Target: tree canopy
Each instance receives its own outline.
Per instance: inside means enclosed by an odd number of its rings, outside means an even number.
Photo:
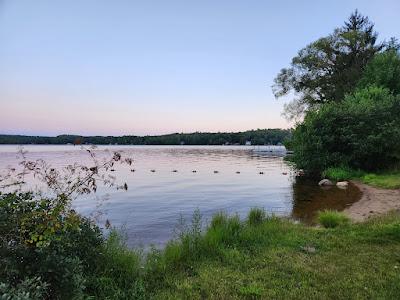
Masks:
[[[297,56],[293,58],[290,67],[282,69],[274,80],[273,90],[276,97],[278,98],[294,91],[297,97],[285,108],[286,117],[290,118],[295,117],[306,110],[327,102],[339,102],[343,100],[345,95],[353,90],[355,86],[360,79],[366,66],[376,53],[381,51],[385,47],[385,43],[377,43],[377,34],[374,29],[374,25],[366,16],[362,16],[358,11],[354,11],[342,27],[335,29],[333,33],[325,37],[320,38],[299,51]]]
[[[299,168],[303,168],[312,173],[320,173],[328,168],[342,167],[366,170],[379,170],[400,167],[400,61],[399,46],[396,39],[392,38],[388,43],[377,43],[377,35],[372,24],[367,17],[361,16],[356,10],[343,26],[327,37],[321,38],[300,51],[293,60],[290,68],[282,69],[275,80],[275,91],[277,98],[293,91],[300,96],[287,107],[289,115],[304,113],[304,118],[293,131],[292,139],[289,143],[294,153],[293,160]]]

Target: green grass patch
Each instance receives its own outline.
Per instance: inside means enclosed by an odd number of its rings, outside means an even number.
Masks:
[[[376,187],[388,189],[399,189],[400,187],[400,172],[394,172],[396,173],[371,174],[367,174],[361,177],[361,181],[365,183]]]
[[[350,220],[347,216],[340,212],[332,210],[326,210],[318,213],[318,221],[323,227],[328,228],[334,228],[342,225],[346,225],[349,224]]]
[[[336,181],[350,180],[352,179],[359,180],[366,184],[377,187],[381,188],[390,189],[396,189],[400,188],[400,171],[389,171],[377,173],[367,173],[363,171],[359,170],[355,170],[347,167],[331,167],[322,172],[322,177],[330,179]]]
[[[369,299],[397,299],[400,292],[400,214],[394,213],[385,217],[371,220],[362,224],[350,224],[329,229],[310,227],[277,218],[266,218],[260,225],[252,226],[246,219],[240,226],[232,225],[229,220],[233,217],[233,224],[238,224],[235,216],[231,217],[224,215],[223,222],[211,226],[200,235],[200,240],[197,246],[201,248],[202,256],[183,257],[178,266],[171,265],[167,270],[159,269],[159,280],[149,287],[152,292],[151,297],[155,299]],[[157,252],[160,262],[169,250]],[[174,245],[179,248],[186,246],[177,240]],[[213,241],[209,244],[211,236]]]
[[[322,175],[324,178],[328,178],[335,181],[340,181],[353,179],[358,178],[364,175],[365,174],[363,171],[359,170],[355,170],[348,167],[332,167],[323,171]]]

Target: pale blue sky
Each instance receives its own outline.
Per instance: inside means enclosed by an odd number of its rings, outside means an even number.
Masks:
[[[71,0],[0,0],[0,133],[55,135],[65,133],[111,135],[206,131],[236,131],[257,128],[286,127],[290,126],[281,115],[284,101],[274,99],[270,88],[277,72],[288,64],[298,50],[317,38],[328,34],[336,27],[340,26],[353,10],[357,8],[374,22],[381,38],[400,37],[400,0],[378,1],[284,1],[173,1]]]

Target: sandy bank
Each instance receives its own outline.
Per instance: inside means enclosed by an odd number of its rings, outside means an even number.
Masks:
[[[356,222],[360,222],[365,220],[370,217],[375,216],[386,213],[392,210],[400,210],[400,189],[395,190],[383,189],[372,187],[357,181],[351,182],[358,187],[363,194],[361,199],[353,204],[349,207],[344,210],[344,214],[345,213]]]

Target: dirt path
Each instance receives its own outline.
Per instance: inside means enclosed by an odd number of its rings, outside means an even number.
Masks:
[[[343,211],[356,222],[362,222],[370,217],[380,215],[388,212],[392,210],[400,210],[400,189],[395,190],[383,189],[372,187],[357,181],[352,181],[352,183],[358,187],[363,194],[362,198]]]

